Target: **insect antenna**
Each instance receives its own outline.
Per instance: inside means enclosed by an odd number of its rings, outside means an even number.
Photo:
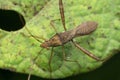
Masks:
[[[29,29],[25,26],[25,28],[32,38],[32,37],[37,40],[38,42],[43,43],[42,41],[40,41],[39,39],[46,40],[45,38],[41,37],[34,36],[32,33],[29,31]],[[22,17],[19,15],[19,17],[22,24],[25,25],[25,21],[23,21]],[[25,35],[25,34],[24,35]],[[39,38],[39,39],[38,39]]]
[[[35,36],[29,30],[27,27],[24,28],[27,30],[27,32],[30,34],[31,37],[33,37],[34,39],[37,40],[38,42],[43,43],[42,41],[38,40],[41,39],[45,41],[47,39],[44,38],[39,36],[39,37],[38,36]],[[38,39],[38,38],[40,38]]]

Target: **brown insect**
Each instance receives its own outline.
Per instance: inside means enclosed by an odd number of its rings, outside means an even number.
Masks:
[[[74,45],[76,47],[92,58],[98,61],[100,60],[100,59],[87,50],[82,47],[76,43],[73,39],[77,37],[87,35],[95,31],[98,25],[98,23],[93,21],[88,21],[83,23],[79,25],[75,28],[68,31],[67,30],[65,25],[65,21],[64,10],[62,0],[59,0],[59,6],[60,14],[62,22],[62,24],[64,28],[65,31],[61,33],[57,33],[48,40],[47,40],[40,45],[43,49],[44,48],[49,49],[49,47],[52,47],[52,50],[53,51],[53,48],[59,46],[63,46],[64,48],[64,44],[65,44],[71,41]],[[51,55],[50,57],[49,64],[48,62],[50,69],[50,73],[52,70],[51,71],[51,66],[50,63],[51,65],[52,56],[53,52],[52,53],[51,51]],[[52,22],[50,23],[55,30],[57,32]],[[35,38],[32,34],[28,31],[31,35],[31,36]]]
[[[92,58],[96,60],[100,60],[100,59],[91,53],[80,46],[74,41],[73,42],[73,38],[81,36],[87,35],[95,31],[98,25],[98,23],[93,21],[88,21],[83,23],[75,28],[71,30],[67,31],[65,24],[65,20],[64,11],[62,0],[59,0],[59,6],[61,18],[62,22],[65,32],[60,33],[56,33],[55,35],[48,40],[41,44],[40,46],[44,48],[54,47],[61,46],[70,41],[72,41],[73,44],[82,51],[86,54]],[[54,28],[55,30],[55,28],[52,23],[51,21],[52,28],[53,26]]]

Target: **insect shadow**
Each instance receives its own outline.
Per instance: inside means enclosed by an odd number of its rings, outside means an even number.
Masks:
[[[63,54],[63,59],[66,61],[75,62],[77,61],[67,60],[66,57],[64,49],[64,45],[69,42],[72,42],[73,45],[80,50],[90,57],[96,60],[97,61],[101,61],[101,59],[96,56],[89,51],[85,49],[78,44],[73,39],[80,36],[88,35],[95,31],[97,29],[98,23],[94,21],[87,21],[79,25],[75,28],[70,30],[67,30],[66,26],[65,25],[65,20],[64,9],[62,0],[59,0],[59,9],[62,23],[64,30],[64,32],[58,33],[55,27],[54,26],[53,21],[52,19],[50,23],[52,27],[55,31],[56,33],[56,34],[52,36],[49,40],[47,40],[43,38],[40,38],[44,40],[45,41],[41,43],[41,41],[40,41],[35,37],[37,36],[32,35],[30,31],[25,27],[27,31],[28,31],[31,36],[32,37],[34,38],[42,44],[40,46],[44,49],[45,49],[49,50],[51,46],[51,52],[49,62],[48,61],[49,69],[50,73],[52,73],[51,63],[53,55],[54,48],[60,46],[62,46]],[[30,80],[30,77],[31,73],[28,78],[28,80]],[[50,74],[50,75],[52,79],[52,74]],[[35,57],[34,61],[36,59]]]

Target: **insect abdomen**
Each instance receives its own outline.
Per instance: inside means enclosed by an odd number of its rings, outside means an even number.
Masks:
[[[76,28],[75,27],[75,32],[76,32],[74,37],[85,35],[87,35],[91,33],[96,30],[98,23],[90,21],[86,21],[88,22],[85,22],[80,25]]]

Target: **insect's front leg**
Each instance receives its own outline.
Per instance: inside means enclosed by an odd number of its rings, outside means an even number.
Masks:
[[[38,53],[37,56],[35,56],[32,60],[32,66],[31,64],[30,69],[32,69],[33,65],[34,65],[36,60],[37,60],[38,57],[44,49],[43,47]],[[31,76],[31,71],[33,70],[30,70],[30,72],[27,78],[27,80],[30,80]]]
[[[54,25],[54,21],[59,20],[61,19],[54,19],[56,20],[52,20],[51,19],[50,24],[56,33],[58,33],[58,32]]]

